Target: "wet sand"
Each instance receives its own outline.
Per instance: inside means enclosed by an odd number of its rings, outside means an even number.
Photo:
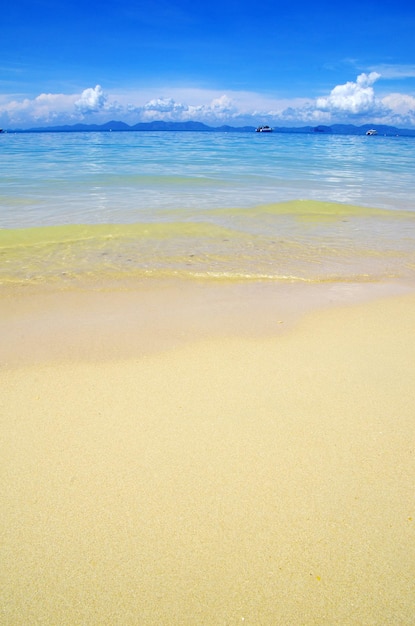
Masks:
[[[2,300],[1,439],[1,623],[14,626],[31,624],[140,625],[375,625],[412,623],[415,612],[415,294],[406,292],[386,296],[374,287],[333,286],[306,291],[287,287],[277,293],[270,287],[174,288],[120,293],[109,291],[41,295],[8,294]]]

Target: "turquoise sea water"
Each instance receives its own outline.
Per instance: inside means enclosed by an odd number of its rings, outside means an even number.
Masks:
[[[0,135],[0,284],[54,283],[68,285],[83,279],[167,276],[217,280],[334,281],[373,281],[398,278],[412,282],[415,276],[415,142],[414,138],[285,134],[168,132],[6,134]]]

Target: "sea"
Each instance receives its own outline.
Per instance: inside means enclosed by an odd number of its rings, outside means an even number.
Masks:
[[[415,274],[415,138],[385,136],[236,132],[143,132],[2,133],[0,139],[0,284],[8,286],[48,284],[59,288],[118,281],[178,278],[200,281],[272,281],[280,283],[365,282],[398,281],[414,284]]]

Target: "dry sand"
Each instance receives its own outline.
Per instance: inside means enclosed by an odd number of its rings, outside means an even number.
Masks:
[[[310,312],[299,319],[299,299],[291,310],[284,295],[272,309],[270,293],[264,290],[262,304],[253,290],[238,315],[230,304],[236,294],[229,287],[230,299],[213,295],[203,307],[203,289],[198,287],[193,311],[178,322],[179,300],[172,292],[131,299],[121,294],[114,309],[102,305],[114,294],[79,294],[31,300],[28,296],[4,298],[2,319],[3,368],[1,372],[1,625],[10,625],[270,625],[410,625],[415,621],[415,295],[408,294],[362,302],[329,305],[334,292],[326,289],[321,311],[307,303]],[[128,310],[127,299],[131,305],[123,325],[118,305]]]

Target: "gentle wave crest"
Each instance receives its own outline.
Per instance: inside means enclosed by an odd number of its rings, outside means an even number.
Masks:
[[[0,230],[1,283],[16,284],[53,281],[65,283],[93,278],[152,277],[176,277],[212,280],[266,280],[316,282],[327,281],[364,281],[388,278],[413,278],[415,265],[415,213],[401,211],[392,212],[384,210],[317,202],[296,201],[288,203],[256,206],[249,209],[225,209],[199,212],[199,221],[144,222],[129,224],[64,225]]]

